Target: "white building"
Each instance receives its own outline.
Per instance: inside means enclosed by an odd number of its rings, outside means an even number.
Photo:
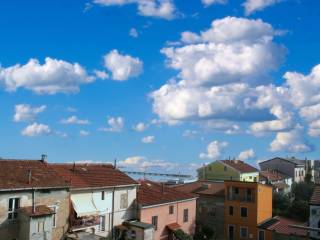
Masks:
[[[138,183],[125,174],[108,164],[52,164],[51,166],[66,180],[70,182],[71,190],[71,198],[72,208],[70,211],[70,216],[71,230],[76,233],[89,232],[98,236],[110,238],[114,232],[114,228],[126,221],[135,220],[137,216],[136,203],[136,196]]]

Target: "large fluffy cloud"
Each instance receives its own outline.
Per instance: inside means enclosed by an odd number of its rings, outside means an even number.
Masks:
[[[118,52],[118,50],[113,50],[104,56],[104,63],[106,68],[112,73],[112,77],[114,80],[123,81],[127,80],[132,77],[135,77],[140,75],[143,69],[143,65],[142,61],[138,58],[133,57],[129,55],[123,55]]]
[[[30,59],[25,65],[17,64],[6,68],[4,67],[0,67],[0,84],[2,84],[7,91],[14,91],[19,88],[25,88],[39,94],[53,94],[61,92],[64,93],[71,93],[78,92],[81,84],[87,84],[95,80],[94,78],[88,75],[85,69],[77,63],[71,63],[61,60],[54,59],[47,57],[42,65],[37,59]]]
[[[32,137],[44,135],[48,135],[52,133],[52,132],[49,126],[44,124],[34,123],[28,126],[20,133],[24,136]]]
[[[161,49],[167,58],[168,66],[179,71],[176,79],[167,83],[150,95],[154,99],[153,110],[164,121],[169,123],[186,120],[223,119],[232,121],[237,120],[266,120],[278,119],[270,109],[276,103],[271,99],[264,104],[260,104],[260,92],[258,84],[269,82],[269,73],[277,68],[284,58],[285,52],[284,48],[274,43],[272,38],[278,33],[270,25],[260,20],[250,20],[242,18],[227,17],[223,19],[213,21],[211,28],[198,34],[189,32],[182,33],[182,46]],[[273,88],[271,85],[265,88]]]
[[[246,0],[244,4],[243,5],[245,9],[245,14],[248,15],[249,15],[257,11],[260,11],[267,7],[271,6],[284,0]]]
[[[176,9],[174,4],[172,0],[94,0],[94,3],[98,4],[102,6],[120,6],[128,4],[136,4],[138,9],[138,13],[143,16],[160,18],[169,19],[167,20],[174,18],[176,13]]]

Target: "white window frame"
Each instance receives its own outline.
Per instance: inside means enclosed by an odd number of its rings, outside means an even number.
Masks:
[[[128,208],[128,192],[124,193],[123,192],[120,196],[120,209],[124,209]],[[126,196],[125,200],[126,200],[125,204],[124,201],[122,198],[124,196]]]
[[[9,220],[14,220],[18,218],[18,214],[17,211],[20,207],[20,198],[16,197],[12,197],[14,198],[9,198],[8,203],[8,215],[7,215]],[[10,210],[10,200],[12,200],[12,207]],[[16,208],[15,204],[16,206],[16,201],[18,201],[18,204],[17,208]],[[11,214],[11,217],[8,216]],[[16,214],[16,218],[15,216]]]
[[[105,226],[106,222],[106,216],[104,215],[100,215],[99,218],[99,231],[103,231],[102,232],[106,230]],[[101,220],[104,219],[104,221]],[[104,223],[104,225],[101,224]]]
[[[52,227],[55,228],[57,227],[57,218],[58,206],[54,205],[48,207],[53,211],[55,212],[52,214]]]

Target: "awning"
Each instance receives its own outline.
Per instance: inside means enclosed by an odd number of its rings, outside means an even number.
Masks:
[[[177,223],[172,223],[168,225],[167,224],[167,228],[172,231],[175,231],[181,228],[181,226]]]
[[[71,199],[73,207],[76,212],[78,217],[89,216],[94,215],[98,215],[99,213],[94,204],[93,205],[92,193],[82,193],[80,194],[71,194]]]

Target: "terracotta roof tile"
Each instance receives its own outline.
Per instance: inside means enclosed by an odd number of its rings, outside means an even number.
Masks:
[[[172,186],[173,189],[186,193],[191,193],[201,195],[220,196],[224,196],[225,191],[224,190],[224,183],[222,182],[202,181],[195,181],[197,182],[193,182],[174,186]]]
[[[310,200],[310,204],[313,205],[320,205],[320,185],[316,185],[313,192],[312,196]]]
[[[129,185],[134,185],[138,183],[127,175],[119,170],[114,168],[112,165],[108,164],[51,164],[52,168],[61,176],[67,181],[69,181],[72,189],[91,188],[97,188],[118,186]]]
[[[221,162],[237,170],[242,173],[259,172],[259,170],[248,164],[240,160],[221,160]]]
[[[168,203],[195,198],[196,198],[196,194],[185,193],[178,191],[163,184],[147,180],[141,180],[137,195],[137,202],[143,206],[148,206]]]
[[[25,214],[31,217],[37,217],[49,215],[54,214],[54,211],[49,208],[48,206],[44,205],[37,205],[39,206],[35,206],[35,210],[33,213],[32,209],[33,210],[32,206],[20,208],[20,212],[21,211]]]
[[[293,227],[293,225],[297,225],[302,227],[306,225],[305,224],[297,221],[295,220],[277,216],[265,222],[259,226],[261,228],[276,232],[276,233],[286,235],[306,236],[307,236],[307,232],[305,229]]]
[[[38,160],[8,160],[0,159],[0,190],[21,189],[44,188],[68,187],[69,184],[64,180],[50,167],[48,163]],[[31,170],[31,180],[29,183],[29,176]]]

